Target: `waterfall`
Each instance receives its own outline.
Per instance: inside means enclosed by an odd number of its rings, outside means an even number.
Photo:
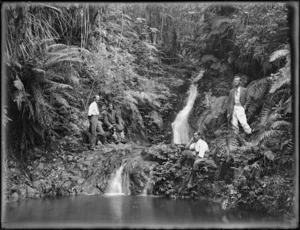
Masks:
[[[152,172],[154,171],[151,170],[148,180],[143,190],[142,194],[143,196],[147,196],[149,189],[150,191],[150,192],[149,192],[151,195],[151,192],[150,188],[151,190],[151,184]]]
[[[189,127],[188,120],[189,114],[191,110],[193,107],[194,102],[197,96],[197,85],[192,84],[190,87],[189,91],[189,95],[187,103],[183,109],[179,112],[175,120],[172,124],[173,134],[173,143],[176,144],[184,144],[188,143],[189,139],[190,125]]]
[[[125,165],[121,165],[119,169],[117,169],[110,182],[109,183],[108,188],[106,194],[113,195],[125,195],[122,188],[122,176],[123,170]]]

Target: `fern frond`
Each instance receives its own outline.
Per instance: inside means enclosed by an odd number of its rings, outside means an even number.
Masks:
[[[138,104],[138,102],[132,95],[130,91],[125,91],[124,94],[125,94],[124,99],[131,103],[132,103],[136,105]]]
[[[218,62],[219,60],[215,57],[212,55],[204,55],[201,60],[201,63],[205,63],[209,61]]]
[[[47,69],[55,65],[60,64],[67,61],[68,62],[77,62],[81,63],[83,61],[78,57],[70,57],[67,55],[66,55],[59,57],[55,57],[47,61],[47,62],[44,67],[45,68]]]
[[[17,79],[14,81],[14,85],[17,89],[21,91],[22,90],[24,89],[24,86],[22,82],[19,78],[20,77],[16,76]]]
[[[46,50],[49,52],[54,52],[58,50],[66,49],[68,46],[64,44],[53,44],[48,46],[47,45]]]
[[[70,106],[67,100],[61,95],[57,93],[53,93],[51,94],[54,99],[55,99],[57,103],[68,108],[70,107]]]
[[[69,93],[65,91],[61,91],[63,92],[59,92],[61,93],[68,99],[72,101],[76,102],[77,100],[74,96]]]
[[[264,125],[267,121],[269,116],[272,111],[272,109],[270,107],[266,106],[265,105],[262,109],[260,117],[260,125]]]
[[[197,130],[199,130],[201,132],[205,132],[205,131],[207,128],[208,121],[207,117],[210,115],[211,111],[211,110],[208,109],[204,111],[201,115],[197,121]]]
[[[268,91],[270,86],[270,80],[268,78],[264,78],[259,80],[251,82],[248,86],[247,89],[247,95],[255,99],[259,99],[263,97]]]
[[[73,89],[73,87],[67,84],[55,82],[53,81],[47,80],[47,83],[50,83],[51,85],[52,86],[46,89],[47,92],[51,92],[59,89]]]
[[[32,86],[33,97],[34,99],[35,111],[36,117],[39,123],[41,124],[45,123],[43,121],[43,113],[47,111],[44,110],[45,103],[43,95],[40,90],[38,85],[34,84]]]
[[[289,54],[290,54],[290,50],[288,49],[279,49],[281,50],[277,50],[273,52],[270,56],[270,62],[272,62],[280,58],[285,57]]]
[[[37,68],[33,68],[32,70],[37,74],[41,76],[45,76],[46,72],[45,70]]]
[[[291,77],[290,75],[286,76],[281,75],[283,76],[278,77],[275,82],[273,82],[272,86],[269,92],[272,93],[273,93],[277,90],[283,87],[283,86],[290,85],[291,83]]]
[[[290,139],[286,141],[281,144],[281,150],[282,150],[287,153],[287,154],[295,152],[294,151],[295,145],[293,139]]]
[[[270,130],[266,131],[259,136],[258,141],[259,139],[259,144],[260,144],[264,141],[271,138],[277,138],[281,136],[282,136],[283,132],[282,134],[282,131],[274,130]]]
[[[232,135],[228,135],[227,138],[227,145],[230,152],[231,152],[237,149],[240,145],[239,141],[237,137]]]
[[[22,104],[22,103],[24,100],[24,95],[22,91],[16,91],[18,92],[14,92],[13,99],[14,102],[16,102],[18,109],[21,110]]]
[[[249,119],[251,119],[255,114],[263,105],[264,101],[260,99],[253,99],[255,100],[250,100],[245,104],[245,108],[248,120]]]
[[[274,93],[269,95],[267,101],[268,101],[270,106],[274,106],[278,101],[282,99],[284,95],[291,95],[291,88],[287,87],[288,88],[284,88],[279,90]]]
[[[46,72],[46,78],[50,80],[57,81],[63,81],[65,80],[64,77],[63,77],[59,75],[57,74],[59,73],[53,72],[49,70],[49,71]]]
[[[289,76],[283,76],[285,75],[280,76],[279,78],[277,78],[275,82],[274,81],[269,92],[272,93],[273,93],[277,90],[286,85],[290,85],[291,81],[291,78],[289,74]]]
[[[69,73],[69,78],[68,78],[71,83],[71,84],[78,85],[79,85],[80,79],[78,74],[74,69],[70,75]]]
[[[282,120],[278,121],[275,121],[271,126],[272,129],[280,129],[283,128],[281,127],[286,128],[291,130],[293,128],[293,124],[290,122]]]

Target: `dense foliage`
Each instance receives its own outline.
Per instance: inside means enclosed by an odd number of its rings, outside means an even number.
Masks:
[[[205,75],[198,87],[200,92],[190,120],[192,127],[208,134],[209,143],[218,163],[218,171],[207,166],[197,175],[198,186],[184,190],[185,179],[191,170],[187,166],[175,172],[171,167],[179,157],[179,147],[155,146],[144,152],[146,160],[158,162],[153,173],[153,191],[171,197],[197,197],[209,194],[222,200],[224,209],[238,207],[266,211],[273,214],[292,213],[295,197],[294,184],[295,160],[294,147],[295,143],[293,126],[294,118],[292,90],[292,60],[289,20],[289,5],[282,3],[213,4],[209,3],[192,3],[90,4],[10,3],[4,5],[4,17],[6,24],[4,61],[6,72],[7,101],[2,110],[2,124],[6,126],[8,155],[24,162],[34,148],[57,142],[64,136],[78,136],[87,121],[86,112],[92,96],[97,92],[104,99],[113,101],[126,123],[125,131],[129,140],[156,143],[171,142],[170,123],[184,102],[180,80],[186,80],[200,69],[205,69]],[[249,123],[256,133],[247,141],[243,136],[234,134],[226,124],[211,126],[212,116],[211,98],[223,96],[220,105],[225,101],[233,75],[240,73],[251,97],[245,106]],[[135,176],[135,185],[142,179],[144,185],[146,176]],[[136,186],[140,192],[142,185]]]

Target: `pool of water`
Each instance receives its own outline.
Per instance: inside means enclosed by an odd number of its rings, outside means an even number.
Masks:
[[[105,195],[103,196],[83,196],[29,200],[5,204],[2,223],[3,227],[12,228],[61,228],[65,227],[80,228],[92,227],[135,228],[205,228],[214,227],[219,228],[240,226],[259,227],[277,227],[284,224],[268,216],[256,213],[247,213],[243,212],[231,213],[223,211],[218,203],[211,202],[204,200],[173,200],[161,197],[147,196],[129,196],[119,195],[117,196]]]

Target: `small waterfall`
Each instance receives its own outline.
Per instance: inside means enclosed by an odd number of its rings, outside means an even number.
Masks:
[[[115,195],[125,195],[125,193],[123,191],[122,180],[122,176],[123,170],[125,165],[121,165],[119,169],[117,169],[110,182],[109,183],[108,188],[106,194]]]
[[[189,139],[190,125],[189,127],[188,120],[189,114],[191,110],[193,107],[194,102],[197,96],[197,85],[192,84],[190,87],[189,91],[189,95],[187,103],[183,109],[179,112],[175,120],[172,124],[173,134],[173,143],[176,144],[184,144],[188,143]]]
[[[143,190],[142,195],[144,196],[148,196],[146,195],[151,194],[151,184],[152,172],[151,170],[150,175],[146,184]]]

